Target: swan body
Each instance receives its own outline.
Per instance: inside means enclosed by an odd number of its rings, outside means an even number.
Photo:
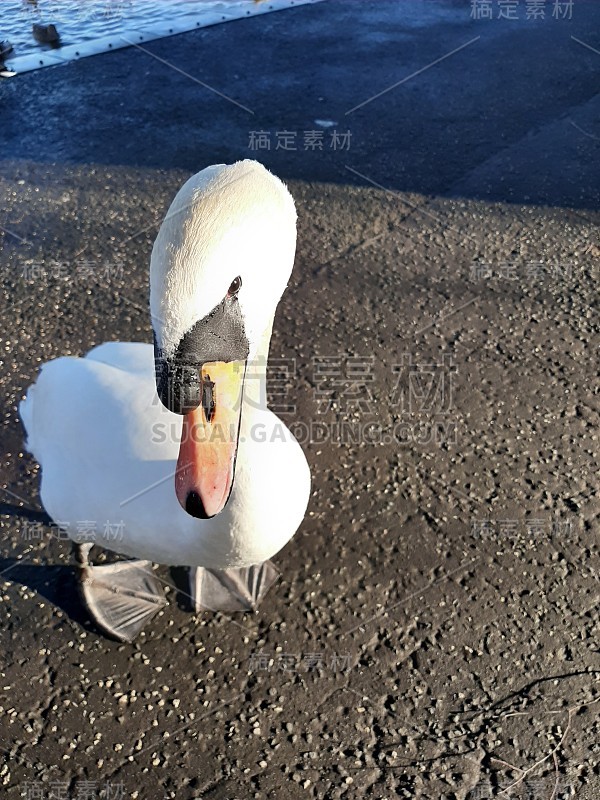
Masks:
[[[42,466],[40,497],[49,514],[76,543],[96,544],[124,555],[170,565],[226,570],[260,564],[278,552],[295,533],[304,516],[310,493],[310,475],[306,458],[290,430],[266,406],[266,365],[275,309],[291,273],[295,249],[295,207],[287,188],[259,163],[246,161],[209,167],[191,178],[177,194],[162,224],[151,255],[150,302],[155,344],[109,342],[94,348],[83,358],[62,357],[45,364],[20,407],[29,449]],[[225,442],[216,437],[197,440],[189,433],[200,429],[211,434],[230,429]]]
[[[28,434],[27,447],[42,466],[41,500],[48,513],[76,542],[89,541],[122,554],[169,565],[200,566],[220,569],[252,565],[269,559],[281,549],[297,530],[304,516],[310,489],[310,473],[301,447],[283,423],[269,409],[251,407],[242,411],[242,425],[233,488],[228,502],[217,516],[204,521],[190,516],[179,505],[173,487],[183,418],[164,409],[156,395],[153,347],[145,343],[114,343],[99,345],[82,358],[62,357],[45,364],[36,382],[21,405],[21,415]],[[95,538],[82,537],[77,531],[83,521],[96,522]],[[103,536],[106,522],[120,532],[114,540]]]

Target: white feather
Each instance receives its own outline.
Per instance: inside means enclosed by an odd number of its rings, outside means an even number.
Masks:
[[[85,358],[60,358],[46,364],[19,409],[27,432],[27,446],[42,466],[41,499],[48,512],[75,541],[91,541],[122,554],[171,565],[204,566],[219,569],[256,564],[274,556],[294,534],[303,519],[310,492],[310,474],[304,454],[288,428],[264,405],[265,369],[271,325],[277,303],[290,277],[295,247],[295,206],[285,186],[257,163],[246,161],[230,166],[211,167],[190,179],[178,194],[160,230],[150,263],[153,324],[161,345],[173,349],[183,334],[221,300],[234,277],[241,274],[244,287],[238,296],[252,350],[247,373],[258,377],[245,393],[233,490],[222,512],[209,520],[194,519],[181,508],[175,495],[174,478],[183,418],[164,409],[156,395],[153,346],[140,343],[107,343],[93,349]],[[96,535],[80,533],[87,521],[96,524]],[[105,536],[105,531],[118,531],[117,537]]]

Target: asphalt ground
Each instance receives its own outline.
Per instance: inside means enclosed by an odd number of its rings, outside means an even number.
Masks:
[[[227,24],[0,82],[0,247],[3,417],[1,738],[3,795],[9,798],[311,798],[505,798],[596,800],[600,795],[597,323],[599,159],[600,6],[580,0],[569,18],[528,18],[522,1],[515,19],[475,19],[469,2],[328,2]],[[282,576],[255,615],[191,614],[180,570],[159,569],[170,603],[132,646],[110,641],[94,628],[80,604],[69,544],[49,524],[38,499],[39,468],[26,452],[16,406],[44,361],[110,340],[151,341],[147,281],[150,248],[160,221],[181,182],[205,165],[250,157],[259,159],[289,184],[299,211],[299,242],[293,278],[278,310],[271,350],[271,400],[298,434],[311,466],[314,492],[300,532],[275,559]]]

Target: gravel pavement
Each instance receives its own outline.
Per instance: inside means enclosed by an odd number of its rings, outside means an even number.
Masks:
[[[327,2],[222,25],[0,82],[0,253],[3,409],[0,710],[3,798],[230,800],[318,798],[599,800],[600,794],[600,698],[598,504],[598,301],[600,158],[600,5],[575,1],[571,20],[554,18],[548,0],[545,19],[527,19],[525,1],[512,19],[472,19],[470,1]],[[181,570],[159,569],[170,604],[131,646],[111,641],[96,630],[79,603],[70,547],[48,523],[38,497],[39,469],[25,450],[16,406],[44,361],[64,354],[81,355],[103,340],[151,340],[146,284],[150,251],[159,222],[181,182],[207,164],[257,157],[290,185],[299,211],[299,240],[294,276],[278,310],[271,350],[272,404],[292,406],[283,419],[294,425],[312,467],[313,493],[305,523],[275,560],[282,576],[255,615],[191,614]]]

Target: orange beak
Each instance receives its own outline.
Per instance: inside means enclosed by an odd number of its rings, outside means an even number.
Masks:
[[[233,484],[241,416],[244,377],[246,365],[244,361],[204,363],[201,370],[201,404],[193,411],[184,415],[181,442],[175,477],[176,495],[181,506],[192,516],[205,519],[215,516],[223,509],[229,498]]]

